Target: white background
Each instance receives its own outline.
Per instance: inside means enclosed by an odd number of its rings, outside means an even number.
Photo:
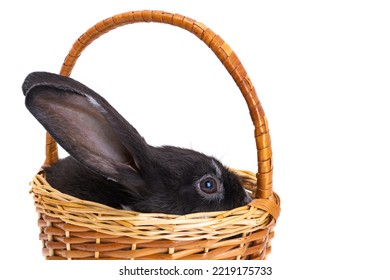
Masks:
[[[1,272],[6,274],[9,269],[15,279],[23,275],[32,279],[55,277],[61,279],[83,275],[116,279],[118,264],[99,265],[100,270],[83,270],[77,274],[72,270],[81,266],[67,263],[56,264],[43,261],[32,197],[28,194],[29,182],[42,163],[44,154],[44,130],[25,108],[21,85],[27,73],[38,70],[58,73],[64,58],[76,38],[98,21],[128,10],[154,9],[183,14],[204,23],[222,37],[238,55],[256,88],[269,121],[274,155],[274,189],[282,198],[282,212],[276,228],[276,234],[268,264],[274,266],[274,279],[284,279],[288,276],[321,279],[361,276],[388,280],[389,244],[389,215],[390,102],[390,9],[386,1],[194,1],[49,1],[5,1],[0,4],[1,37],[0,50],[0,75],[2,91],[1,129],[2,181],[0,221]],[[72,76],[86,84],[107,98],[140,132],[152,145],[168,144],[193,148],[218,157],[226,164],[237,168],[256,171],[256,155],[252,126],[245,103],[232,79],[211,51],[192,34],[177,28],[155,24],[138,24],[121,28],[104,36],[87,48],[77,63]],[[97,264],[83,263],[82,267],[93,269]]]

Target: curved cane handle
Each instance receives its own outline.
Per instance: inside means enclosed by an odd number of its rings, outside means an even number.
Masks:
[[[118,27],[124,25],[141,22],[153,22],[173,25],[184,29],[195,35],[207,45],[216,55],[225,67],[236,83],[246,101],[255,130],[255,137],[257,152],[258,165],[256,198],[268,198],[273,194],[272,185],[272,153],[271,144],[267,120],[262,107],[255,90],[247,73],[237,56],[227,43],[220,37],[205,25],[190,18],[177,14],[168,13],[163,11],[146,11],[133,11],[120,14],[114,16],[106,19],[96,24],[88,30],[76,40],[64,61],[60,74],[65,76],[69,76],[78,58],[86,47],[96,39],[105,33]],[[50,165],[58,160],[57,145],[55,141],[48,135],[46,145],[46,156],[45,165]]]

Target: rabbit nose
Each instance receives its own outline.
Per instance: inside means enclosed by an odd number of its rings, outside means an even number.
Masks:
[[[252,199],[246,191],[246,197],[244,198],[244,202],[245,204],[249,204],[252,200]]]

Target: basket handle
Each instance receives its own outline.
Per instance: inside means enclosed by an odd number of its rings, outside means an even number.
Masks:
[[[255,130],[255,137],[257,152],[258,165],[256,198],[269,198],[273,195],[272,184],[272,154],[270,138],[267,120],[255,90],[246,71],[237,56],[227,43],[215,33],[203,24],[185,16],[159,11],[143,10],[145,11],[133,11],[119,14],[101,21],[89,29],[75,41],[61,68],[60,75],[69,76],[78,58],[86,47],[96,39],[105,33],[118,27],[124,25],[141,22],[153,22],[173,25],[184,29],[195,35],[207,45],[216,55],[225,67],[236,83],[246,101]],[[58,160],[57,142],[47,133],[46,142],[46,157],[44,166],[49,166]]]

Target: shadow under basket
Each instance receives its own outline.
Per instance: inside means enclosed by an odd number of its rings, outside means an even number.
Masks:
[[[31,183],[35,206],[39,215],[38,224],[43,245],[43,254],[46,259],[126,259],[132,260],[145,259],[177,260],[181,259],[192,260],[230,260],[265,259],[271,250],[271,241],[274,236],[274,228],[280,212],[280,201],[272,186],[272,155],[268,124],[254,88],[244,68],[235,53],[218,35],[201,23],[187,17],[161,11],[133,11],[114,16],[97,23],[76,40],[65,60],[60,75],[69,76],[78,58],[84,49],[103,34],[120,26],[140,22],[151,22],[167,24],[182,28],[194,34],[212,50],[223,64],[238,86],[248,106],[251,118],[255,128],[255,135],[258,163],[258,173],[235,170],[245,188],[254,200],[247,205],[227,211],[196,213],[184,215],[172,215],[157,213],[144,213],[115,209],[101,204],[83,200],[61,193],[47,183],[42,172],[38,173]],[[46,158],[44,168],[58,161],[57,142],[47,133],[46,142]]]

